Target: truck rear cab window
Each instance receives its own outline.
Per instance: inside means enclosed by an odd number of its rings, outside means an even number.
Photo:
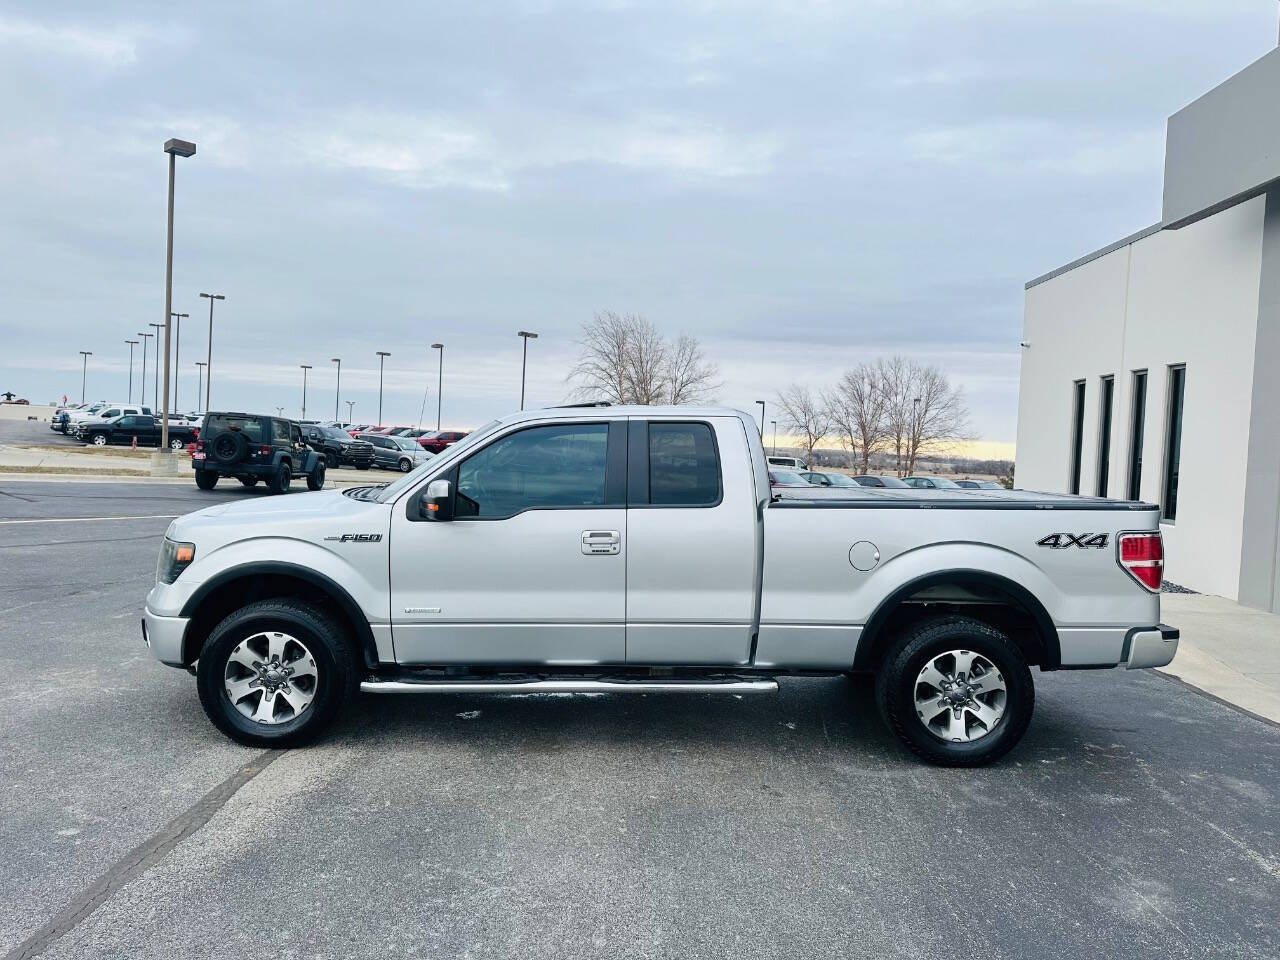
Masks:
[[[606,506],[606,469],[609,427],[606,423],[553,425],[531,428],[503,437],[471,456],[458,466],[455,518],[503,519],[533,509]]]
[[[649,480],[649,504],[654,505],[691,506],[710,506],[719,503],[721,498],[721,473],[714,436],[709,424],[696,422],[687,423],[649,422],[648,427]]]

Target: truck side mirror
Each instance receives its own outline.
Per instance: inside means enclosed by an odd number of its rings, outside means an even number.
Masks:
[[[453,517],[453,506],[450,481],[443,479],[439,479],[429,482],[425,491],[420,497],[420,504],[421,516],[425,519],[436,521],[451,521]]]

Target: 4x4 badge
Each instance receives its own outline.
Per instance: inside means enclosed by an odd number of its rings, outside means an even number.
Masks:
[[[1077,534],[1063,533],[1055,533],[1044,537],[1037,542],[1037,546],[1055,549],[1067,549],[1071,547],[1104,549],[1108,543],[1108,534],[1104,533],[1095,534],[1089,533]]]
[[[380,542],[382,538],[382,534],[378,533],[369,533],[359,534],[347,533],[340,535],[333,535],[323,538],[327,541],[348,542]]]

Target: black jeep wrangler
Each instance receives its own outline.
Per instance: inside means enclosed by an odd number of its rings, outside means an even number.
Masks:
[[[314,491],[323,488],[326,467],[324,458],[304,442],[299,424],[284,418],[233,412],[213,412],[206,415],[191,459],[197,486],[203,490],[212,490],[220,477],[234,477],[247,487],[253,487],[261,480],[265,481],[271,493],[286,493],[293,478],[305,478],[309,489]]]

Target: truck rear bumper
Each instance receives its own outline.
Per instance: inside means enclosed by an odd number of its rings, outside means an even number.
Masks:
[[[189,618],[160,616],[145,608],[142,622],[142,631],[144,641],[155,657],[163,663],[177,667],[185,666],[183,659],[183,645]]]
[[[1152,628],[1130,630],[1125,640],[1126,654],[1124,661],[1127,669],[1151,668],[1165,666],[1173,660],[1177,650],[1180,633],[1178,629],[1162,624]]]

